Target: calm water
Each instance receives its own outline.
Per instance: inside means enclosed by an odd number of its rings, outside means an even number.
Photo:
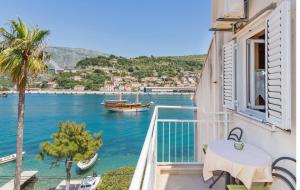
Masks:
[[[26,102],[25,123],[24,136],[24,150],[26,153],[23,162],[23,170],[38,170],[40,178],[33,189],[37,189],[41,190],[56,186],[65,175],[64,164],[60,164],[60,166],[50,168],[51,160],[37,161],[34,156],[39,152],[39,144],[44,141],[49,140],[52,133],[57,132],[57,125],[59,121],[67,120],[86,123],[87,129],[91,132],[102,131],[104,144],[99,152],[99,159],[91,170],[78,174],[74,166],[72,172],[73,177],[79,177],[88,175],[96,171],[99,175],[108,170],[114,169],[123,166],[135,166],[139,156],[153,111],[153,106],[148,112],[132,113],[115,113],[107,112],[100,103],[107,97],[100,95],[26,95]],[[6,98],[0,98],[0,156],[15,153],[15,146],[17,119],[17,111],[18,95],[10,95]],[[153,101],[157,104],[164,105],[193,105],[189,95],[159,95],[153,96],[145,95],[140,97],[141,101]],[[15,163],[11,162],[0,166],[0,185],[8,181],[14,173]],[[160,112],[160,118],[182,118],[193,117],[191,113],[184,114],[178,111],[173,111],[168,110]],[[125,95],[124,99],[134,99],[134,97],[126,97]]]

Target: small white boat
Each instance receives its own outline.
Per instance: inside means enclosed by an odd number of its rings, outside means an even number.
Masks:
[[[80,170],[85,170],[91,167],[96,161],[98,157],[98,156],[97,152],[90,160],[80,161],[77,163],[78,168],[80,168]]]
[[[101,178],[99,177],[88,176],[86,177],[82,180],[82,181],[81,185],[80,185],[78,190],[96,190]]]
[[[0,158],[0,164],[6,163],[12,161],[16,160],[16,156],[17,158],[16,154],[13,154],[3,157]],[[26,152],[22,152],[23,156],[25,153]]]

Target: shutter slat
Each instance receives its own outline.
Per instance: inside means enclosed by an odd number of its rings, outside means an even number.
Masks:
[[[268,79],[281,79],[281,73],[275,73],[273,74],[268,74]]]
[[[268,86],[268,90],[271,92],[281,92],[281,86]]]
[[[269,90],[268,95],[269,97],[281,99],[281,93],[275,92],[270,92]]]
[[[269,27],[268,26],[268,31],[272,31],[277,28],[282,26],[281,25],[280,23],[273,23],[275,24],[268,23]]]
[[[282,47],[278,46],[274,48],[273,48],[268,51],[268,55],[270,56],[278,54],[282,53],[281,52],[281,48]]]
[[[277,61],[278,59],[279,61],[282,55],[280,54],[274,54],[276,55],[268,56],[268,61],[271,62],[276,60]]]
[[[267,45],[268,49],[268,50],[272,50],[273,48],[280,47],[281,43],[280,41],[276,41],[278,42],[274,42],[272,43]]]
[[[268,73],[272,74],[270,73],[276,73],[281,72],[281,67],[279,66],[275,66],[277,67],[272,67],[268,69]]]
[[[279,14],[275,15],[274,17],[270,18],[268,24],[271,25],[275,24],[276,23],[280,23],[280,20],[281,18]]]
[[[270,115],[277,118],[281,118],[281,114],[282,113],[278,112],[272,110],[270,110],[268,111]]]
[[[276,61],[269,62],[268,64],[268,68],[279,66],[281,65],[281,61],[280,60],[276,60]]]
[[[268,85],[281,85],[281,80],[277,80],[279,79],[275,80],[268,80]]]
[[[281,113],[281,106],[273,104],[269,104],[268,106],[270,110],[271,110]]]
[[[281,100],[279,99],[274,98],[270,98],[268,99],[269,103],[279,105],[281,105]]]
[[[267,32],[269,32],[269,36],[274,36],[276,34],[281,32],[281,31],[280,27],[276,28],[274,30],[270,31]]]

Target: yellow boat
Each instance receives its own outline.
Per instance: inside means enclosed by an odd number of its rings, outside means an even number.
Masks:
[[[150,103],[144,104],[140,103],[138,97],[138,93],[137,95],[137,99],[135,103],[128,103],[128,100],[122,100],[121,95],[119,100],[106,100],[104,103],[105,108],[109,111],[118,112],[136,112],[147,111],[150,107],[151,104]]]

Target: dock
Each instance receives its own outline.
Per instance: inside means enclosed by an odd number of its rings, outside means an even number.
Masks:
[[[36,178],[36,173],[37,175],[38,171],[23,171],[21,174],[21,186],[23,185],[30,180],[34,178]],[[7,183],[1,187],[0,186],[0,190],[10,190],[14,189],[14,178]]]
[[[80,179],[71,179],[70,182],[70,190],[78,190],[78,189],[80,185],[82,180]],[[64,188],[65,190],[66,180],[62,180],[64,181],[61,181],[59,185],[54,189],[56,190],[64,190]]]

